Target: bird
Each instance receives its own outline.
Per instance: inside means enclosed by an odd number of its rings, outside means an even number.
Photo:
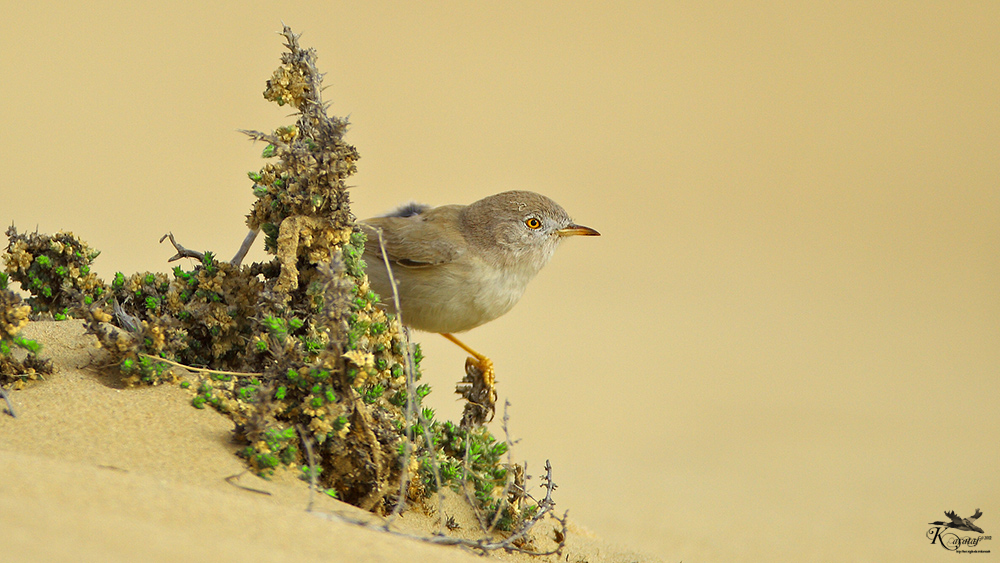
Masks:
[[[962,518],[956,515],[955,511],[946,511],[945,513],[951,521],[949,522],[938,521],[930,523],[930,525],[941,526],[945,526],[948,528],[953,528],[964,531],[972,531],[982,533],[985,531],[972,522],[979,518],[982,514],[981,510],[977,508],[974,514],[968,518]]]
[[[445,205],[437,207],[414,203],[404,205],[388,213],[358,222],[367,237],[363,255],[371,288],[382,297],[387,311],[398,314],[405,327],[440,334],[470,354],[487,378],[493,377],[493,362],[456,338],[453,333],[464,332],[496,319],[510,311],[522,296],[527,285],[549,261],[562,240],[574,236],[600,236],[597,230],[574,223],[562,206],[546,196],[528,191],[513,190],[491,195],[468,205]],[[394,295],[398,295],[400,311],[396,311]],[[394,293],[389,272],[397,287]]]

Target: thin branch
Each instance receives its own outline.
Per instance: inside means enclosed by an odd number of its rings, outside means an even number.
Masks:
[[[314,495],[317,487],[316,482],[316,468],[312,445],[312,441],[300,425],[296,425],[295,427],[305,448],[307,456],[307,460],[309,465],[310,491],[306,512],[312,512],[314,503]]]
[[[469,492],[469,482],[468,484],[470,450],[471,444],[471,428],[465,428],[465,449],[462,467],[463,471],[462,476],[462,488],[466,501],[472,508],[482,531],[484,535],[488,533],[485,517],[479,510],[478,503]]]
[[[195,367],[183,364],[164,358],[143,353],[138,353],[137,356],[148,358],[157,362],[162,362],[194,372],[201,373],[224,375],[228,375],[238,377],[263,377],[265,373],[249,372],[237,372]]]
[[[551,496],[557,486],[552,479],[552,468],[550,462],[546,460],[545,467],[546,473],[542,480],[542,484],[546,490],[546,495],[542,500],[536,501],[540,510],[531,520],[523,524],[520,529],[503,540],[500,544],[507,544],[503,549],[510,551],[515,549],[526,554],[530,552],[513,547],[513,543],[526,536],[536,523],[554,510],[555,503]],[[547,555],[561,552],[565,544],[568,510],[561,519],[554,516],[552,517],[562,524],[561,540],[555,550],[547,553],[540,553],[536,555]]]
[[[113,313],[118,325],[130,333],[138,334],[142,332],[142,324],[139,318],[129,314],[122,308],[117,298],[113,299]]]
[[[230,264],[238,268],[241,265],[242,261],[258,236],[259,230],[255,230],[251,229],[246,236],[236,254],[230,262]]]
[[[12,418],[18,418],[15,412],[11,401],[6,391],[3,387],[0,387],[0,394],[5,402],[7,407],[6,411]]]
[[[412,422],[414,418],[414,400],[415,390],[413,378],[414,369],[407,331],[402,326],[402,320],[401,309],[397,286],[385,248],[381,229],[377,229],[382,257],[387,271],[398,321],[401,328],[400,332],[403,339],[406,361],[406,384],[407,394],[406,409],[404,417],[406,426],[406,441],[404,445],[404,453],[402,461],[402,473],[400,479],[400,488],[396,504],[385,524],[386,531],[402,511],[405,505],[410,481],[409,468],[409,461],[413,448],[413,441]]]
[[[425,536],[397,531],[356,517],[334,512],[311,512],[316,516],[328,519],[336,518],[342,521],[375,531],[383,531],[392,535],[422,542],[438,545],[466,547],[478,551],[484,555],[492,551],[500,550],[521,553],[531,556],[546,556],[556,554],[560,554],[565,547],[568,522],[568,510],[561,518],[550,514],[552,518],[561,524],[561,539],[558,543],[556,548],[545,552],[538,552],[525,549],[513,545],[523,534],[510,536],[501,541],[491,541],[485,538],[473,540],[442,535]],[[538,520],[532,519],[532,525]]]
[[[177,251],[177,254],[167,260],[169,262],[175,261],[182,258],[194,258],[200,261],[204,260],[204,253],[199,252],[187,249],[177,243],[172,233],[168,233],[162,236],[159,242],[161,243],[168,237],[171,243]]]
[[[438,493],[438,513],[443,514],[444,495],[441,486],[440,472],[435,453],[433,439],[430,433],[429,425],[421,410],[415,408],[416,395],[415,380],[415,362],[409,339],[409,333],[403,328],[403,320],[397,285],[385,247],[382,229],[376,228],[382,256],[388,275],[393,294],[393,301],[395,308],[397,321],[399,322],[405,351],[406,365],[407,403],[405,414],[407,442],[404,446],[404,456],[402,462],[402,473],[400,481],[400,492],[395,506],[384,526],[387,531],[401,512],[405,504],[410,479],[409,470],[409,459],[413,452],[412,423],[415,417],[421,424],[426,447],[428,451]],[[437,534],[444,535],[444,518]]]
[[[502,420],[502,428],[504,432],[508,456],[508,466],[506,472],[506,481],[500,497],[500,503],[487,532],[487,535],[492,534],[503,513],[504,508],[509,504],[508,499],[508,495],[514,479],[514,467],[511,450],[514,443],[510,440],[508,427],[509,419],[508,409],[510,405],[509,400],[505,400],[504,413]]]

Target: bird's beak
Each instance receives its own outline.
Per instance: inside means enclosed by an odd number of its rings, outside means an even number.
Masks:
[[[573,224],[571,224],[566,227],[558,230],[556,232],[560,237],[573,236],[600,236],[599,232],[591,228],[584,226]]]

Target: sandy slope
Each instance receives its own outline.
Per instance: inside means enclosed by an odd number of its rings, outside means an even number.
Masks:
[[[3,561],[200,561],[285,561],[481,561],[462,549],[442,547],[360,527],[329,516],[330,512],[366,517],[360,510],[317,495],[317,514],[304,511],[309,498],[308,486],[288,472],[268,481],[244,473],[237,482],[272,494],[264,495],[235,487],[224,479],[245,469],[229,439],[232,422],[215,411],[192,409],[189,394],[175,386],[121,388],[111,370],[98,369],[103,355],[78,321],[31,323],[22,333],[43,343],[43,354],[56,362],[59,372],[12,395],[17,417],[0,416],[0,521]],[[568,561],[635,561],[643,558],[611,547],[575,525],[571,528]],[[412,510],[403,516],[397,529],[424,534],[436,527],[435,518]],[[457,534],[471,534],[475,526],[457,498],[451,498],[444,510],[464,524]],[[502,560],[524,560],[529,558],[500,554]],[[540,548],[550,544],[547,539],[538,539]]]

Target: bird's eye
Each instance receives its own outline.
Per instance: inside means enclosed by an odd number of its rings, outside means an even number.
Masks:
[[[542,225],[541,221],[537,218],[533,217],[530,217],[524,221],[525,225],[529,228],[533,230],[539,229]]]

